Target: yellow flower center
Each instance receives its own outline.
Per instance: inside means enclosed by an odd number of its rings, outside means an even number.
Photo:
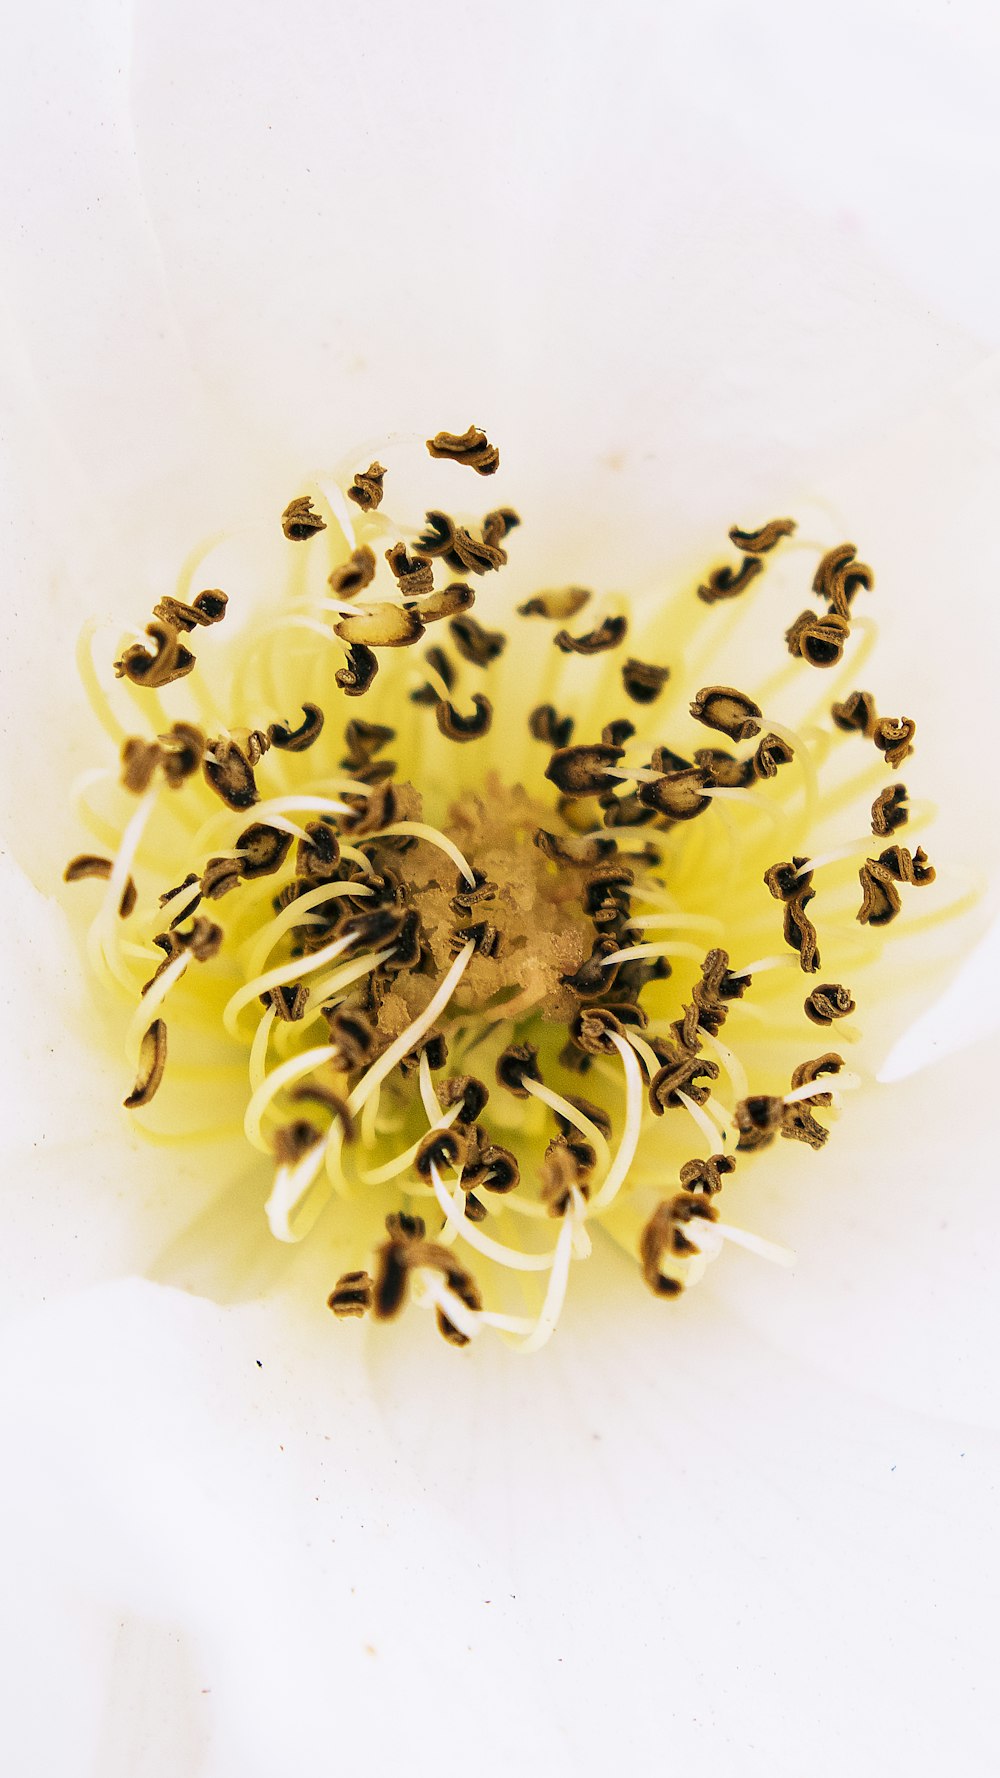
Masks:
[[[746,681],[768,644],[767,568],[803,560],[792,520],[729,532],[734,556],[673,597],[633,603],[572,586],[510,592],[520,518],[507,506],[474,518],[431,507],[418,527],[389,521],[393,469],[373,461],[344,492],[331,486],[292,499],[282,514],[290,587],[278,607],[246,609],[242,587],[161,598],[143,634],[123,642],[108,686],[86,635],[80,665],[96,711],[120,749],[120,769],[86,778],[80,806],[103,852],[79,854],[65,874],[107,881],[89,939],[91,962],[129,1001],[126,1049],[135,1078],[125,1103],[155,1138],[198,1142],[236,1125],[273,1171],[266,1216],[281,1241],[329,1229],[357,1258],[329,1296],[335,1314],[394,1316],[407,1298],[434,1309],[442,1333],[462,1345],[487,1325],[533,1350],[555,1329],[573,1263],[587,1257],[595,1221],[633,1249],[653,1292],[676,1297],[727,1239],[780,1259],[784,1252],[718,1215],[717,1199],[730,1176],[780,1137],[820,1148],[829,1132],[818,1116],[858,1079],[839,1054],[858,1034],[851,1020],[903,895],[934,879],[926,858],[895,838],[911,811],[896,770],[913,749],[913,721],[883,716],[854,682],[873,639],[870,619],[857,613],[875,579],[851,544],[819,549],[809,604],[780,618],[777,671]],[[430,440],[430,454],[492,477],[500,454],[480,431]]]

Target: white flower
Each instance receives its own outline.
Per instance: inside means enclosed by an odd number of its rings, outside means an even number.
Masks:
[[[252,523],[286,504],[291,469],[320,469],[356,438],[482,416],[537,498],[529,570],[626,590],[679,582],[702,568],[729,520],[825,503],[824,537],[844,526],[879,570],[880,704],[917,717],[921,790],[941,804],[932,850],[942,880],[996,856],[984,809],[992,661],[994,398],[978,341],[926,306],[943,273],[908,295],[834,207],[869,189],[846,155],[872,132],[844,129],[823,168],[838,197],[810,215],[733,152],[743,94],[773,86],[774,44],[673,56],[657,9],[584,14],[572,43],[536,9],[483,28],[444,8],[432,56],[420,21],[393,10],[328,23],[310,9],[277,25],[214,13],[188,41],[176,18],[139,30],[133,101],[85,26],[65,18],[44,49],[49,117],[85,79],[80,156],[29,160],[12,278],[19,339],[12,607],[5,633],[11,732],[7,1104],[10,1151],[7,1520],[19,1613],[9,1632],[16,1770],[272,1772],[343,1763],[540,1771],[682,1761],[695,1772],[885,1771],[947,1755],[966,1772],[990,1769],[979,1522],[989,1503],[992,1325],[987,1052],[959,1051],[934,1070],[854,1100],[822,1157],[788,1144],[753,1199],[753,1223],[799,1253],[790,1275],[733,1252],[678,1306],[641,1294],[633,1262],[608,1251],[580,1273],[556,1342],[529,1367],[484,1344],[455,1355],[418,1319],[367,1334],[328,1316],[326,1256],[257,1239],[246,1174],[206,1197],[203,1157],[180,1146],[153,1154],[107,1119],[121,1085],[117,1059],[87,1037],[96,1019],[52,888],[66,859],[66,787],[93,755],[69,660],[78,625],[95,605],[121,628],[172,588],[178,553],[216,524]],[[886,1001],[887,1032],[927,1001],[917,979]],[[732,77],[731,104],[699,109],[718,67]],[[42,62],[19,57],[24,94],[37,100]]]

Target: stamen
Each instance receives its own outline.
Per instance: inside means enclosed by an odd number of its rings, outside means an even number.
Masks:
[[[282,1089],[326,1063],[334,1062],[339,1054],[338,1045],[328,1044],[314,1047],[291,1057],[270,1072],[252,1094],[244,1115],[244,1130],[247,1140],[262,1153],[270,1152],[262,1133],[263,1116],[271,1102]]]
[[[360,1172],[359,1177],[364,1185],[379,1185],[384,1183],[410,1168],[426,1138],[428,1131],[414,1141],[405,1151],[378,1167]],[[430,1122],[430,1131],[440,1131],[450,1129],[457,1119],[461,1106],[457,1104],[444,1113],[440,1113]]]
[[[788,1105],[830,1094],[836,1099],[836,1095],[841,1091],[855,1090],[863,1084],[861,1076],[850,1071],[842,1071],[831,1077],[823,1076],[811,1082],[806,1082],[782,1096],[784,1104]]]
[[[685,941],[662,940],[646,942],[615,951],[600,960],[599,967],[604,968],[643,958],[662,956],[674,956],[694,959],[700,962],[704,955],[704,948]]]
[[[144,1034],[172,988],[185,972],[192,959],[191,952],[184,950],[169,963],[138,1003],[127,1028],[125,1039],[125,1051],[127,1059],[134,1064],[137,1059]]]
[[[752,963],[730,971],[732,979],[739,979],[756,975],[774,969],[799,968],[799,962],[796,956],[781,955],[761,958]]]
[[[223,1023],[229,1035],[237,1038],[239,1015],[243,1008],[269,991],[320,969],[338,957],[356,941],[356,935],[352,933],[333,941],[317,952],[294,959],[250,980],[227,1001],[222,1013]]]
[[[715,1121],[707,1115],[706,1111],[681,1089],[676,1089],[676,1097],[688,1112],[707,1142],[710,1153],[715,1149],[719,1141],[721,1132],[723,1142],[728,1139],[725,1124]]]
[[[599,1190],[589,1201],[586,1214],[590,1217],[604,1210],[614,1199],[624,1183],[634,1158],[641,1128],[643,1101],[643,1087],[638,1062],[631,1045],[614,1030],[609,1030],[607,1035],[620,1055],[625,1073],[626,1099],[624,1126],[616,1155]]]
[[[610,1166],[610,1150],[607,1140],[597,1125],[570,1101],[541,1082],[524,1073],[520,1076],[522,1086],[528,1094],[537,1099],[573,1125],[590,1141],[597,1152],[601,1164],[606,1168]]]
[[[246,963],[246,974],[252,978],[260,972],[263,963],[281,937],[289,930],[301,924],[323,924],[322,916],[309,914],[309,910],[344,896],[369,897],[374,893],[369,885],[355,882],[333,882],[321,884],[297,897],[273,917],[257,939],[250,941]]]
[[[372,1065],[352,1092],[348,1100],[348,1110],[353,1115],[360,1111],[374,1090],[431,1027],[439,1015],[447,1006],[472,957],[475,947],[469,940],[456,958],[435,994],[424,1010]]]
[[[547,1271],[553,1265],[558,1246],[546,1254],[528,1253],[505,1245],[484,1234],[464,1214],[464,1194],[459,1188],[453,1200],[444,1185],[436,1164],[431,1162],[430,1173],[435,1195],[449,1227],[463,1240],[486,1258],[509,1269],[524,1271]]]
[[[372,840],[395,836],[412,836],[425,841],[447,854],[458,867],[469,884],[474,888],[477,882],[474,871],[456,844],[438,829],[428,824],[418,821],[404,820],[381,829],[372,835]]]
[[[574,1228],[582,1209],[583,1202],[578,1191],[573,1187],[574,1211],[564,1217],[552,1262],[548,1285],[535,1329],[518,1348],[523,1355],[537,1351],[548,1342],[556,1328],[565,1300],[572,1257]]]

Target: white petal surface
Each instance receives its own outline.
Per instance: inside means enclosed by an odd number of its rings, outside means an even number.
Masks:
[[[17,857],[3,877],[6,1189],[3,1353],[6,1765],[21,1778],[223,1778],[359,1768],[492,1773],[682,1769],[694,1778],[995,1771],[996,1311],[991,1281],[998,1226],[989,1121],[999,1056],[964,1040],[996,1029],[996,944],[921,1044],[945,1064],[850,1105],[823,1155],[787,1155],[730,1215],[799,1251],[791,1274],[731,1251],[680,1305],[654,1303],[615,1252],[581,1272],[554,1345],[528,1363],[486,1346],[456,1355],[411,1316],[400,1331],[337,1326],[323,1307],[331,1256],[263,1240],[263,1195],[253,1174],[142,1146],[117,1123],[119,1064],[86,1038],[97,1018],[54,889],[66,851],[65,784],[95,748],[70,658],[78,624],[92,609],[121,621],[171,587],[180,554],[221,525],[254,529],[298,476],[387,431],[489,422],[532,512],[530,561],[540,574],[558,542],[564,575],[653,588],[699,567],[732,520],[806,508],[846,525],[878,569],[884,681],[920,720],[919,770],[944,808],[934,850],[986,871],[996,862],[995,823],[976,822],[997,646],[997,282],[985,170],[996,163],[995,20],[976,6],[847,6],[821,22],[791,5],[562,7],[142,5],[23,8],[7,29],[4,388],[3,831]],[[64,713],[40,754],[31,720],[40,700]]]

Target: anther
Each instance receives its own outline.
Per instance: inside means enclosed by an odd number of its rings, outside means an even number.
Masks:
[[[353,550],[347,562],[333,569],[329,575],[327,583],[335,596],[348,601],[373,582],[376,569],[376,560],[373,550],[367,545],[361,545]]]
[[[541,1078],[537,1064],[537,1049],[529,1043],[509,1045],[499,1057],[496,1063],[496,1077],[498,1084],[519,1099],[526,1100],[530,1095],[523,1083],[525,1077],[538,1082]]]
[[[746,554],[738,570],[726,565],[713,570],[707,577],[706,581],[697,588],[698,598],[708,604],[735,597],[742,593],[763,570],[764,564],[755,556]]]
[[[623,665],[621,671],[624,690],[632,700],[642,705],[649,705],[657,699],[670,676],[670,667],[656,665],[631,657]]]
[[[328,1306],[338,1318],[360,1317],[371,1310],[374,1297],[374,1284],[367,1271],[360,1270],[343,1273],[327,1300]]]
[[[913,751],[912,742],[917,727],[913,720],[904,717],[899,719],[881,718],[876,722],[872,735],[875,745],[885,756],[887,764],[895,768]]]
[[[325,520],[314,510],[311,496],[300,496],[292,500],[284,510],[281,520],[283,532],[286,538],[293,541],[304,541],[326,528]]]
[[[499,450],[489,442],[483,431],[471,425],[464,434],[451,434],[443,430],[427,441],[427,448],[431,456],[438,459],[448,459],[471,467],[482,476],[491,475],[496,472],[500,462]]]
[[[856,1010],[856,1003],[847,989],[839,984],[824,984],[812,990],[804,1002],[804,1011],[811,1021],[818,1025],[829,1026],[834,1020],[848,1016]]]
[[[377,461],[370,464],[366,471],[356,473],[351,486],[346,490],[347,496],[365,512],[369,512],[380,506],[384,492],[384,478],[387,470]]]
[[[547,590],[533,596],[516,608],[520,616],[538,616],[557,621],[565,621],[576,615],[592,597],[592,593],[587,589],[571,586],[566,588]]]
[[[466,742],[481,738],[489,731],[492,721],[492,705],[489,699],[478,693],[474,693],[471,700],[474,706],[474,715],[462,716],[450,701],[438,700],[435,713],[438,727],[447,738],[459,742]]]
[[[735,741],[749,740],[760,732],[762,711],[752,699],[732,688],[723,686],[708,686],[699,691],[690,705],[691,716],[706,726],[720,731]]]
[[[348,660],[346,666],[337,670],[334,676],[336,684],[349,696],[361,696],[370,688],[378,671],[378,663],[375,653],[367,646],[359,642],[348,645]]]
[[[627,633],[628,621],[624,616],[609,616],[604,619],[599,626],[579,637],[573,637],[564,629],[557,632],[553,639],[555,645],[561,652],[585,655],[592,655],[603,652],[620,645]]]
[[[464,659],[477,666],[484,667],[499,656],[506,646],[507,638],[501,631],[488,631],[470,616],[457,616],[450,619],[449,629],[458,652]]]
[[[135,1109],[146,1105],[152,1100],[162,1080],[167,1058],[167,1028],[165,1022],[158,1018],[148,1027],[142,1038],[135,1085],[124,1101],[125,1108]]]
[[[312,746],[319,737],[324,723],[323,711],[315,704],[307,702],[302,704],[303,720],[294,730],[281,723],[270,724],[267,731],[269,742],[281,751],[302,752]]]
[[[820,618],[805,610],[786,632],[786,642],[790,654],[820,668],[835,666],[841,659],[844,646],[850,634],[850,625],[845,618],[833,612]]]
[[[782,538],[793,535],[797,528],[796,522],[788,518],[779,518],[767,522],[754,530],[747,531],[735,526],[731,527],[728,533],[729,538],[736,548],[749,555],[756,556],[770,552]]]

